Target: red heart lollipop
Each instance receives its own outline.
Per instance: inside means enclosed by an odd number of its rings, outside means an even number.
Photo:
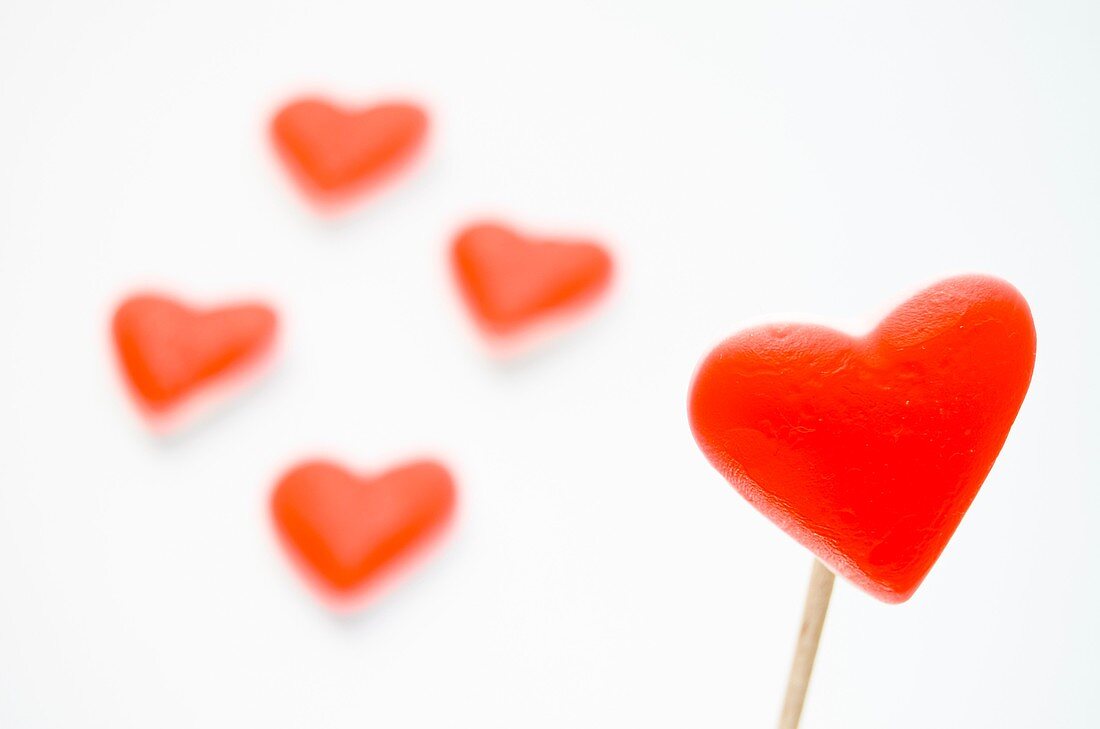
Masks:
[[[129,297],[116,310],[113,320],[113,334],[120,362],[133,391],[143,405],[153,413],[160,413],[175,406],[195,391],[237,373],[267,350],[274,341],[277,319],[273,310],[261,304],[241,304],[204,311],[198,311],[164,296],[147,294]]]
[[[902,602],[912,595],[943,550],[994,463],[1029,387],[1037,343],[1030,311],[1022,296],[1006,282],[982,276],[964,276],[940,282],[901,305],[865,337],[853,337],[815,325],[778,325],[747,330],[723,342],[705,358],[696,375],[690,395],[690,418],[695,438],[708,459],[750,503],[834,569],[882,601]]]
[[[427,115],[420,107],[406,103],[387,103],[356,111],[345,111],[321,99],[302,99],[286,105],[273,118],[271,130],[276,147],[308,193],[325,200],[347,196],[383,179],[410,157],[423,141],[428,125]]]
[[[278,532],[309,573],[339,597],[359,591],[426,542],[447,522],[454,508],[455,490],[451,476],[441,465],[433,462],[415,462],[370,478],[356,477],[338,466],[327,462],[308,462],[294,468],[279,480],[272,497],[273,516]]]
[[[510,334],[554,315],[573,311],[598,296],[609,284],[613,262],[605,249],[592,242],[571,240],[542,240],[527,238],[503,226],[491,224],[476,224],[465,229],[454,239],[452,260],[459,285],[478,322],[491,334],[500,335]]]

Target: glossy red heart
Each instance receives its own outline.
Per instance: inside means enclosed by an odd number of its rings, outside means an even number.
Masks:
[[[690,392],[690,421],[697,442],[709,460],[749,502],[835,570],[884,602],[902,602],[912,595],[942,552],[994,463],[1029,387],[1036,349],[1035,331],[1027,303],[1011,285],[989,277],[965,276],[942,281],[905,302],[866,336],[854,337],[815,325],[777,325],[743,331],[718,346],[702,362]]]
[[[290,103],[279,110],[272,121],[271,132],[276,147],[298,180],[308,192],[323,199],[346,196],[382,180],[392,173],[418,149],[426,136],[428,117],[423,109],[410,103],[386,103],[355,111],[342,109],[322,99],[306,98]]]
[[[122,302],[114,314],[112,330],[120,364],[135,395],[144,406],[154,413],[170,409],[196,391],[240,372],[270,348],[275,336],[277,325],[276,313],[270,308],[259,303],[244,303],[201,311],[167,297],[154,294],[144,294],[131,297]]]
[[[362,589],[426,543],[447,523],[453,511],[456,498],[452,477],[443,466],[431,461],[414,462],[372,477],[359,477],[332,463],[313,461],[295,467],[281,478],[272,495],[272,511],[275,524],[284,541],[309,574],[335,594],[344,596]]]
[[[528,238],[504,226],[493,224],[477,224],[464,229],[456,236],[452,248],[452,262],[459,286],[478,323],[491,334],[507,335],[558,314],[573,312],[596,297],[606,289],[612,275],[612,258],[604,248],[591,241]]]

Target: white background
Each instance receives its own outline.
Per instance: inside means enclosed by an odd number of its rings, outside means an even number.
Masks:
[[[776,719],[811,558],[753,510],[707,465],[689,437],[684,400],[694,365],[710,346],[748,322],[795,316],[862,330],[903,297],[941,276],[975,270],[1007,277],[1032,303],[1040,346],[1032,389],[999,461],[948,550],[911,603],[888,607],[838,582],[804,719],[804,727],[1094,727],[1100,725],[1097,424],[1097,245],[1100,240],[1100,6],[1097,2],[592,2],[102,3],[5,0],[0,11],[0,728],[181,727],[767,727]],[[265,511],[272,481],[297,458],[320,453],[369,471],[424,453],[447,460],[461,483],[462,510],[450,538],[425,562],[356,617],[334,617],[293,572],[275,540]],[[167,440],[149,433],[119,383],[106,330],[117,299],[145,284],[210,304],[252,294],[268,297],[284,315],[280,357],[269,378],[210,418]],[[527,228],[598,235],[617,252],[619,284],[597,315],[539,351],[507,365],[491,359],[456,302],[443,252],[456,225],[492,213]],[[345,217],[323,220],[306,205],[276,163],[265,134],[271,109],[299,91],[322,91],[349,103],[407,94],[431,107],[432,142],[418,167]]]

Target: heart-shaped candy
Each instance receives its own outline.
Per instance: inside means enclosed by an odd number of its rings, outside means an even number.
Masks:
[[[344,197],[380,181],[394,171],[419,148],[426,134],[429,119],[423,109],[410,103],[386,103],[355,111],[344,110],[322,99],[306,98],[289,103],[276,114],[271,124],[271,133],[277,149],[307,192],[324,200]]]
[[[854,337],[815,325],[778,325],[746,330],[720,344],[701,363],[690,392],[690,421],[696,440],[709,461],[753,505],[832,568],[881,600],[898,603],[909,598],[937,560],[994,463],[1029,387],[1036,349],[1035,331],[1028,305],[1015,289],[1001,280],[979,276],[965,276],[941,281],[901,305],[866,336]]]
[[[477,321],[488,333],[506,336],[557,314],[572,312],[593,299],[606,289],[612,275],[612,259],[605,249],[593,242],[577,240],[556,240],[527,238],[504,226],[492,224],[475,224],[461,231],[455,238],[452,249],[452,262],[459,286]]]
[[[310,575],[338,596],[358,593],[430,540],[447,522],[453,511],[456,498],[452,477],[443,466],[431,461],[414,462],[372,477],[359,477],[332,463],[313,461],[296,466],[279,480],[272,497],[272,514],[279,534]]]
[[[197,390],[238,373],[269,349],[274,340],[278,319],[272,308],[256,303],[245,303],[200,311],[162,295],[144,294],[130,297],[121,303],[114,314],[112,329],[117,352],[123,371],[137,398],[151,413],[160,413],[173,407]]]

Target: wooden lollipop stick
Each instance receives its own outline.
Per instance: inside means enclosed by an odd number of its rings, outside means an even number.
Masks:
[[[797,729],[810,679],[835,579],[834,574],[815,558],[811,574],[798,641],[789,677],[785,701],[779,724],[779,729]]]

